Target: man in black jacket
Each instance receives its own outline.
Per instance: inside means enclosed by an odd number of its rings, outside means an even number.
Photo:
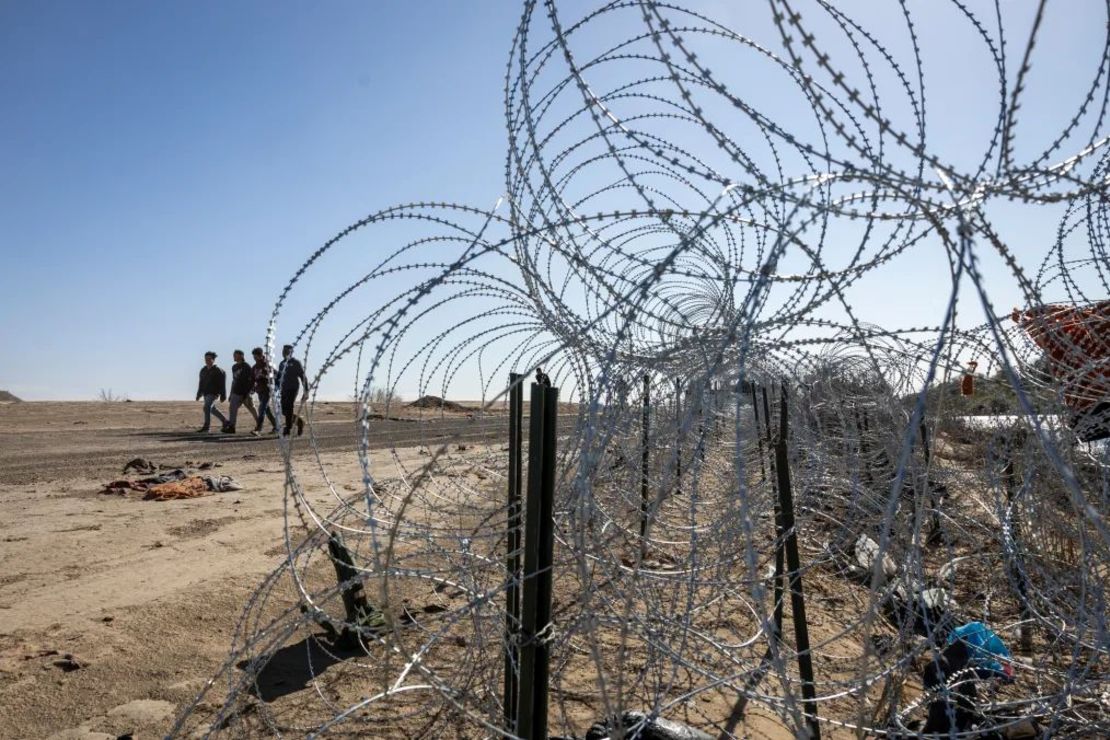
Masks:
[[[302,364],[296,359],[292,357],[293,349],[292,345],[283,345],[283,358],[277,371],[277,376],[280,384],[281,408],[284,419],[284,426],[283,435],[288,436],[295,421],[299,437],[303,433],[304,419],[295,414],[296,398],[302,384],[307,395],[309,385]]]
[[[198,387],[196,397],[198,401],[204,398],[204,425],[197,433],[204,433],[209,432],[211,419],[213,415],[225,426],[228,422],[219,409],[214,407],[217,397],[221,403],[226,399],[226,374],[222,369],[215,365],[216,353],[210,351],[205,353],[204,361],[205,365],[200,369]]]
[[[256,427],[252,432],[252,436],[260,436],[264,417],[270,421],[273,435],[278,433],[278,423],[272,410],[270,402],[271,392],[271,368],[261,347],[256,347],[251,351],[255,362],[253,369],[253,390],[258,396],[259,405],[256,417]]]
[[[252,367],[245,362],[245,356],[242,350],[237,349],[233,351],[234,363],[231,369],[232,379],[229,400],[229,421],[224,426],[222,432],[227,433],[235,433],[239,407],[244,405],[257,425],[259,419],[250,397],[254,380]]]

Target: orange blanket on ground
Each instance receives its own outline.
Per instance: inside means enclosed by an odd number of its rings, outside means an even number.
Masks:
[[[181,480],[150,486],[143,498],[147,500],[157,500],[161,501],[179,499],[192,498],[209,495],[208,487],[203,477],[197,476],[192,476]]]

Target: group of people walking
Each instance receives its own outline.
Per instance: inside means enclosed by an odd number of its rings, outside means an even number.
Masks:
[[[270,364],[261,348],[257,347],[252,350],[254,365],[246,363],[243,351],[236,349],[233,353],[232,376],[229,395],[227,391],[227,374],[216,364],[217,354],[211,350],[205,353],[203,366],[200,371],[196,398],[203,401],[204,422],[198,433],[208,433],[211,429],[211,420],[213,416],[222,424],[221,432],[231,434],[236,433],[236,423],[240,408],[245,408],[256,423],[252,435],[261,436],[264,420],[270,421],[272,433],[277,434],[279,425],[271,408],[271,378],[275,379],[280,391],[280,409],[284,420],[282,435],[289,435],[295,425],[299,436],[303,434],[304,420],[296,414],[296,401],[302,386],[306,395],[309,387],[303,364],[292,356],[293,346],[285,345],[282,352],[283,358],[276,373],[272,373]],[[226,418],[216,403],[229,401],[229,410]],[[251,398],[252,394],[258,398],[257,410]]]

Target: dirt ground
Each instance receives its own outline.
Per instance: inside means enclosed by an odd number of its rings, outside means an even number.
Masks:
[[[191,461],[226,461],[247,459],[248,455],[276,457],[273,435],[250,437],[251,419],[240,416],[237,435],[195,434],[202,421],[201,403],[186,402],[36,402],[0,404],[0,484],[21,484],[117,473],[125,461],[138,456],[178,465]],[[455,440],[503,439],[508,417],[498,412],[443,413],[430,409],[403,407],[390,410],[389,417],[372,420],[367,439],[371,448],[405,447]],[[351,403],[317,403],[310,426],[318,447],[326,452],[355,449],[356,433]],[[296,453],[308,454],[309,444],[297,446]]]
[[[199,403],[24,403],[0,405],[0,585],[0,738],[148,738],[164,736],[176,715],[227,659],[231,634],[252,591],[283,558],[283,465],[274,437],[251,438],[242,431],[236,436],[192,434],[200,419]],[[101,494],[104,482],[118,478],[126,461],[140,456],[171,467],[212,463],[210,473],[233,476],[243,489],[178,501],[146,501],[137,493]],[[371,421],[371,447],[398,445],[401,458],[417,456],[416,444],[453,439],[478,440],[502,433],[504,419],[413,410],[402,417]],[[318,405],[313,430],[337,485],[353,486],[360,478],[349,404]],[[294,459],[311,459],[307,436],[295,442]],[[305,494],[326,509],[330,492],[310,489]],[[372,451],[373,461],[393,465],[388,449]]]
[[[27,403],[0,405],[0,586],[0,738],[151,738],[164,736],[205,685],[226,666],[235,629],[256,587],[284,560],[283,463],[274,438],[240,435],[197,435],[198,403]],[[504,415],[406,410],[370,423],[371,460],[383,470],[418,466],[428,459],[418,445],[464,441],[479,455],[499,447],[506,430]],[[123,477],[123,465],[138,456],[169,467],[213,464],[205,473],[233,476],[243,489],[183,501],[146,501],[141,492],[103,493],[104,483]],[[338,490],[355,491],[361,478],[350,409],[346,404],[321,404],[312,425],[328,472]],[[277,711],[313,700],[315,691],[282,674],[270,700]],[[747,722],[752,737],[782,737],[777,721],[757,711]],[[330,490],[310,484],[305,497],[324,511],[335,505]],[[573,713],[583,732],[601,708],[588,701]],[[223,695],[217,688],[198,709],[200,716],[213,716]],[[294,441],[294,461],[313,462],[307,437]],[[343,685],[343,666],[330,668],[328,685]],[[727,712],[731,699],[723,696],[704,711]],[[405,721],[389,737],[408,737],[414,723]]]
[[[196,435],[200,405],[183,403],[23,403],[0,406],[0,632],[0,738],[151,738],[164,736],[209,680],[228,667],[234,633],[255,590],[284,559],[284,462],[273,437]],[[474,529],[501,506],[500,494],[475,501],[467,495],[491,486],[497,476],[475,475],[475,460],[502,461],[506,419],[503,414],[404,410],[393,417],[370,421],[371,464],[380,471],[414,470],[430,459],[422,445],[467,443],[442,478],[466,484],[442,489],[435,506],[407,510],[406,517],[424,518],[425,531],[445,533]],[[892,640],[895,633],[879,624],[869,635],[852,628],[869,602],[865,588],[835,577],[824,565],[805,577],[815,662],[825,681],[851,682],[871,636]],[[277,652],[267,685],[257,687],[268,711],[288,719],[319,711],[319,700],[346,707],[366,689],[367,665],[341,662],[327,667],[325,680],[316,687],[298,677],[294,660],[285,671],[282,657],[313,650],[309,634],[297,634]],[[105,482],[121,478],[124,464],[138,456],[169,467],[211,465],[205,473],[233,476],[243,489],[177,501],[144,501],[142,492],[103,493]],[[320,404],[310,427],[335,490],[358,492],[362,476],[348,404]],[[570,658],[552,687],[561,719],[581,732],[604,710],[596,692],[594,659],[582,652]],[[672,718],[708,727],[729,715],[735,693],[721,689],[676,703]],[[448,634],[427,662],[440,661],[446,674],[463,656],[489,665],[484,684],[493,686],[501,660],[496,650],[489,654]],[[729,644],[752,630],[740,617],[716,604],[697,619],[708,646]],[[426,721],[424,699],[413,693],[380,710],[397,709],[399,720],[380,737],[410,737]],[[740,730],[743,737],[773,740],[790,735],[765,707],[752,706]],[[306,476],[305,501],[324,512],[335,508],[335,495],[318,476]],[[618,660],[626,649],[608,630],[599,630],[596,650],[607,660]],[[853,721],[857,705],[846,697],[822,705],[830,716]],[[202,723],[220,710],[219,681],[195,713]],[[734,671],[727,651],[698,660],[723,675]],[[293,440],[296,465],[315,463],[307,437]],[[570,610],[575,596],[573,579],[563,579],[554,596]],[[821,560],[820,541],[802,538],[804,561]],[[426,582],[422,594],[412,593],[414,609],[429,606]],[[422,611],[425,629],[436,629],[434,609]],[[683,523],[683,505],[676,499],[674,511],[661,513]],[[246,719],[248,736],[266,735],[265,729]],[[758,663],[761,646],[754,645],[745,660]],[[849,737],[854,733],[829,727],[828,737]],[[500,560],[491,558],[492,579],[500,578]],[[329,562],[322,560],[320,574],[331,579]],[[659,603],[669,603],[665,587],[659,586]],[[910,681],[903,688],[912,695],[921,690]],[[969,552],[974,543],[961,543],[956,552]],[[279,609],[296,602],[278,597]],[[956,596],[974,604],[971,591]],[[720,571],[727,586],[732,570]],[[619,626],[619,609],[608,616]]]

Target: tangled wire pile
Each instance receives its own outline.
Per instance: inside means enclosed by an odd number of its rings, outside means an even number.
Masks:
[[[1074,431],[1076,378],[1107,378],[1105,325],[1080,339],[1072,331],[1011,321],[1010,306],[1086,305],[1108,296],[1107,209],[1110,9],[1002,3],[867,4],[857,16],[826,0],[769,0],[710,15],[690,5],[618,0],[581,12],[526,0],[504,79],[507,196],[493,209],[429,202],[388,207],[350,225],[314,252],[280,295],[269,330],[307,315],[295,343],[314,379],[305,408],[310,452],[286,440],[286,559],[246,605],[227,665],[178,722],[175,733],[294,736],[514,737],[501,700],[506,657],[507,375],[543,367],[560,391],[553,619],[540,636],[552,653],[549,727],[553,736],[647,736],[659,716],[718,737],[909,736],[923,732],[1011,738],[1032,727],[1052,738],[1110,736],[1108,458]],[[342,462],[315,449],[316,389],[340,370],[353,370],[360,490],[344,492]],[[405,412],[421,432],[426,455],[374,457],[368,440],[378,417]],[[1100,42],[1062,75],[1048,40],[1096,28]],[[949,648],[977,622],[1007,645],[954,665]],[[396,390],[475,401],[468,412],[400,409]],[[810,650],[800,649],[788,621],[800,615],[784,576],[802,581]],[[784,458],[794,494],[794,529],[778,526]],[[301,665],[296,692],[273,692],[275,664]],[[801,567],[784,574],[780,545],[796,535]],[[812,703],[799,668],[800,652],[813,663]],[[443,435],[449,423],[469,434],[469,448]],[[961,394],[965,373],[979,389]]]

